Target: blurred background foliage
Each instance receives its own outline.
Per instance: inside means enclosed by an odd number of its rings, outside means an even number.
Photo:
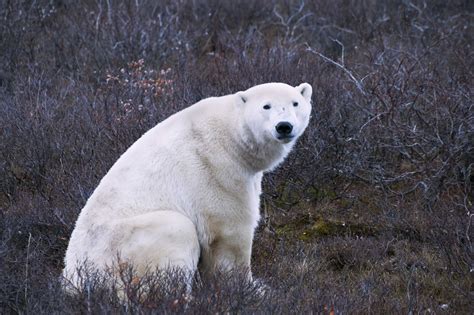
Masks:
[[[473,195],[474,140],[473,77],[473,27],[474,7],[472,1],[399,1],[351,0],[347,1],[237,0],[153,1],[69,0],[3,1],[0,9],[0,312],[14,312],[182,312],[305,313],[309,312],[364,313],[471,313],[474,308]],[[254,245],[253,273],[272,288],[263,298],[256,298],[255,288],[242,282],[240,273],[220,275],[205,285],[196,280],[193,300],[184,302],[181,289],[157,290],[145,301],[135,296],[124,306],[98,281],[77,297],[65,297],[59,289],[59,276],[67,243],[80,209],[111,165],[141,134],[165,118],[203,98],[227,94],[272,80],[296,85],[305,81],[313,85],[313,116],[308,130],[284,165],[265,178],[261,222]]]

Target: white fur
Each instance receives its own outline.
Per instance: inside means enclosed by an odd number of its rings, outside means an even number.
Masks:
[[[97,268],[104,270],[112,265],[118,254],[122,260],[132,263],[138,272],[144,271],[146,267],[182,267],[194,273],[201,256],[203,270],[211,270],[216,267],[232,268],[237,266],[250,268],[251,249],[254,232],[259,220],[259,200],[263,172],[275,168],[289,153],[296,139],[303,133],[309,122],[311,107],[310,103],[312,88],[307,82],[295,87],[280,83],[269,83],[253,87],[245,91],[230,95],[205,99],[173,115],[147,132],[122,155],[103,178],[81,212],[71,237],[65,260],[64,276],[76,285],[76,268],[86,260]],[[275,125],[281,121],[288,121],[294,126],[292,139],[278,140]],[[264,104],[271,104],[271,110],[263,109]],[[293,102],[299,102],[295,108]]]

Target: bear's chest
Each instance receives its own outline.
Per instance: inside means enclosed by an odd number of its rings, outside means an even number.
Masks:
[[[214,198],[207,200],[206,205],[201,208],[200,215],[201,226],[203,230],[200,234],[206,237],[205,243],[212,243],[214,239],[219,239],[240,233],[239,230],[246,234],[255,229],[260,218],[259,208],[260,202],[259,198],[260,192],[254,185],[243,192],[231,195],[221,192],[221,194],[216,194]]]

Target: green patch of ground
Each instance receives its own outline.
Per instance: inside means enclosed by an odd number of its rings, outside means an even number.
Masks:
[[[324,237],[345,236],[349,235],[356,236],[363,236],[368,237],[377,235],[379,232],[379,228],[371,225],[358,223],[348,222],[325,218],[320,216],[315,219],[311,219],[308,217],[304,217],[286,224],[281,224],[275,228],[276,234],[280,237],[291,239],[297,239],[305,241],[310,241],[316,238]]]

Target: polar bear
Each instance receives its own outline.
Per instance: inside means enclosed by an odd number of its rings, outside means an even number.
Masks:
[[[241,267],[250,269],[253,236],[260,217],[259,207],[263,172],[270,171],[283,161],[307,126],[310,120],[312,87],[306,82],[295,87],[282,83],[266,83],[231,95],[207,98],[171,116],[148,131],[121,156],[103,178],[81,211],[70,239],[65,258],[64,276],[69,283],[78,285],[77,269],[85,260],[99,270],[108,270],[117,258],[133,265],[138,276],[151,266],[161,268],[182,268],[192,274],[197,270],[210,271],[217,267],[227,269]]]

